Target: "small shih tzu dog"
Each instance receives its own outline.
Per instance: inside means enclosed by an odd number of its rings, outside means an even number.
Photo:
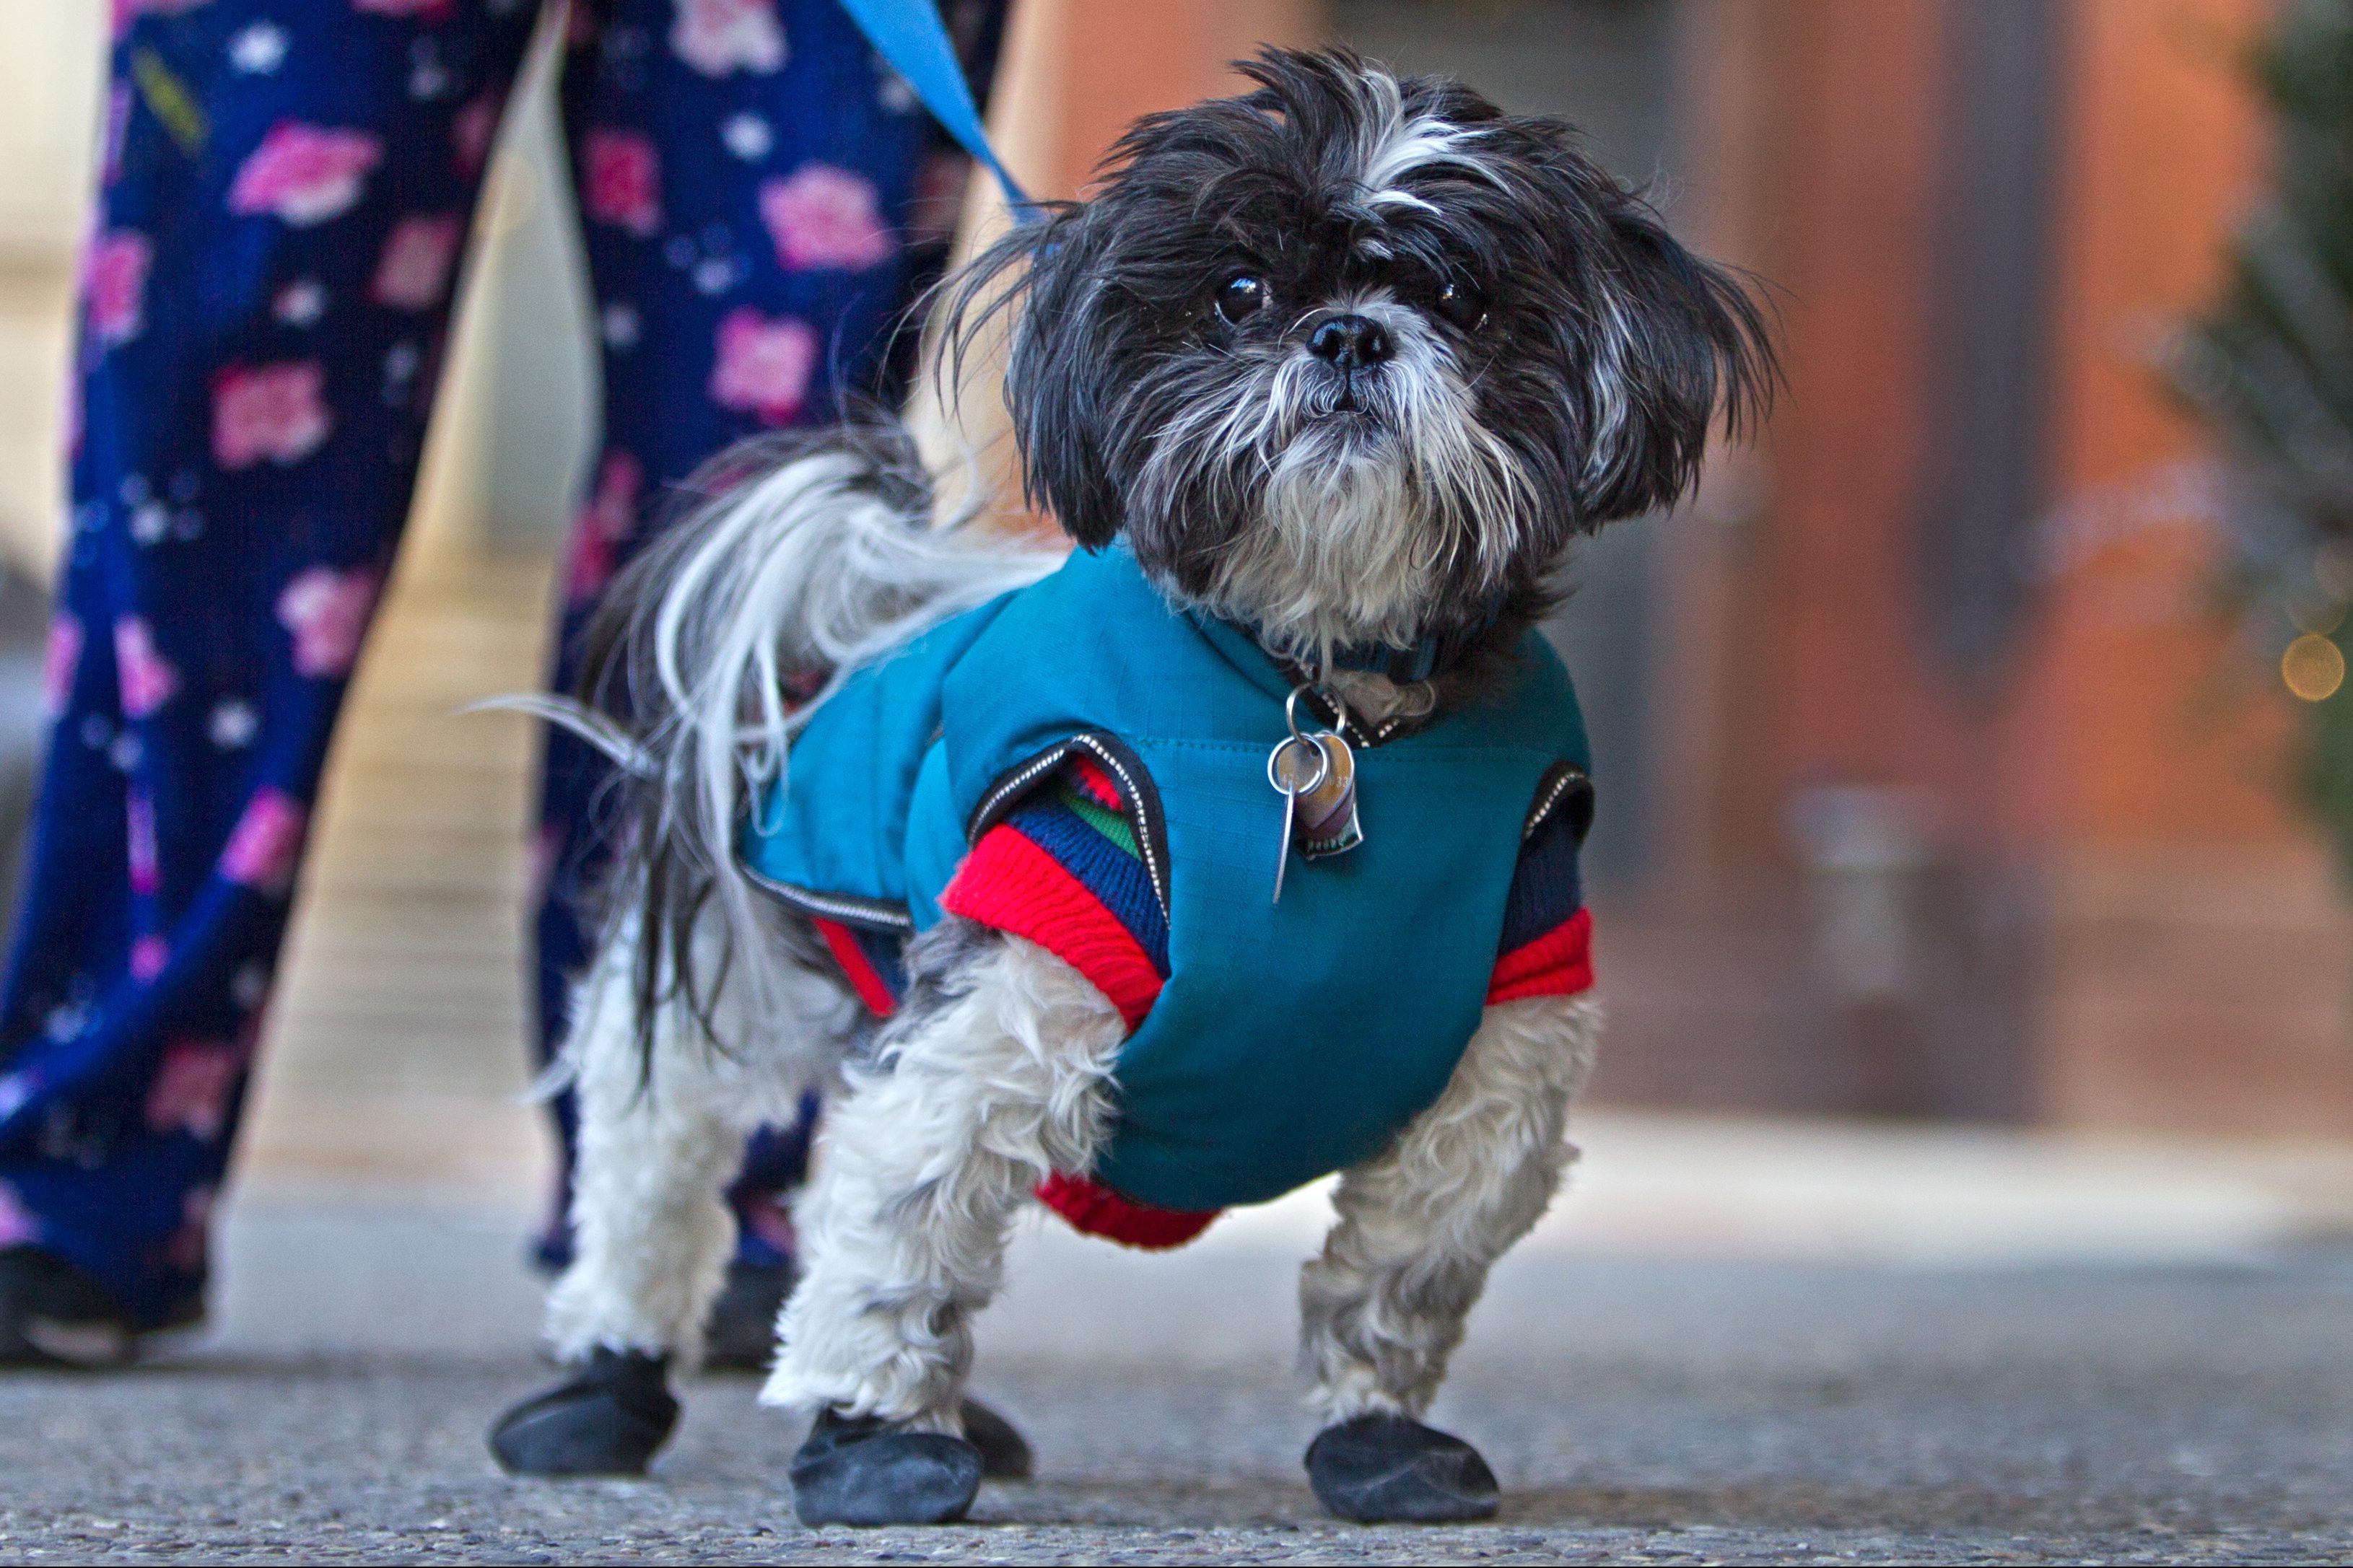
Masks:
[[[815,1414],[789,1474],[803,1521],[871,1524],[959,1519],[986,1471],[1025,1462],[1018,1435],[964,1398],[974,1316],[996,1293],[1010,1225],[1028,1203],[1131,1246],[1177,1246],[1230,1205],[1262,1202],[1335,1172],[1336,1223],[1302,1277],[1302,1363],[1326,1424],[1305,1456],[1314,1495],[1349,1520],[1471,1520],[1497,1508],[1496,1479],[1470,1445],[1420,1424],[1491,1266],[1544,1212],[1573,1155],[1564,1127],[1599,1031],[1577,858],[1593,808],[1585,737],[1566,672],[1535,629],[1572,543],[1607,522],[1671,507],[1693,487],[1717,411],[1736,428],[1759,416],[1776,376],[1759,312],[1739,285],[1672,239],[1655,212],[1588,160],[1564,121],[1506,114],[1466,88],[1327,52],[1268,51],[1245,68],[1255,91],[1142,120],[1118,145],[1098,194],[1008,234],[946,289],[945,341],[1008,327],[1007,395],[1029,492],[1076,542],[1068,557],[944,518],[903,432],[864,426],[787,437],[722,458],[712,499],[630,568],[599,625],[584,725],[626,765],[631,817],[602,950],[581,985],[568,1065],[581,1097],[575,1260],[553,1291],[548,1333],[575,1375],[501,1418],[492,1446],[511,1469],[543,1474],[639,1471],[676,1420],[667,1369],[691,1361],[731,1245],[721,1190],[750,1130],[825,1095],[814,1180],[797,1206],[802,1266],[762,1400]]]

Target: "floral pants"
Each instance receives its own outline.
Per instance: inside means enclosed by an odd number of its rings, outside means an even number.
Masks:
[[[43,1246],[95,1276],[145,1325],[185,1320],[202,1304],[209,1210],[225,1172],[332,722],[400,536],[436,385],[456,274],[501,108],[536,25],[539,0],[116,0],[101,191],[86,258],[71,434],[71,529],[46,669],[53,724],[0,1015],[0,1245]],[[832,417],[849,397],[895,396],[908,356],[890,329],[943,261],[965,163],[832,0],[575,0],[566,16],[562,99],[604,358],[603,442],[569,552],[556,680],[567,680],[580,624],[677,481],[726,443],[765,427]],[[537,927],[543,1044],[561,1037],[567,974],[585,956],[574,904],[597,860],[593,760],[558,736],[547,747]],[[790,1247],[775,1194],[798,1178],[799,1148],[764,1135],[733,1194],[750,1257]],[[976,80],[992,66],[1005,0],[965,0],[944,8]],[[543,1249],[554,1261],[566,1248],[559,1216]]]

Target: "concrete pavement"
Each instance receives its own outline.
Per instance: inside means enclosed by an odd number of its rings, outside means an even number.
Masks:
[[[1298,1457],[1312,1429],[1289,1369],[1292,1275],[1320,1219],[1312,1196],[1219,1226],[1187,1256],[1136,1258],[1037,1225],[1018,1243],[1014,1288],[985,1322],[979,1387],[1021,1421],[1039,1452],[1036,1484],[988,1487],[974,1525],[934,1531],[800,1531],[780,1474],[797,1426],[754,1405],[749,1378],[698,1379],[678,1437],[648,1481],[550,1484],[501,1477],[480,1442],[492,1413],[549,1375],[529,1352],[536,1289],[514,1262],[524,1207],[514,1199],[261,1181],[229,1219],[220,1320],[210,1339],[156,1366],[103,1378],[23,1374],[0,1380],[0,1559],[158,1561],[1459,1562],[2353,1561],[2353,1250],[2294,1243],[2095,1264],[2038,1261],[2031,1249],[1919,1261],[1865,1246],[1807,1258],[1644,1257],[1576,1231],[1574,1205],[1499,1271],[1435,1418],[1482,1445],[1508,1488],[1504,1518],[1477,1530],[1358,1530],[1323,1520],[1304,1489]]]

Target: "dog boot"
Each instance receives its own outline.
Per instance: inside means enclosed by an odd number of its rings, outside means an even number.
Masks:
[[[775,1325],[797,1275],[792,1264],[754,1265],[738,1260],[730,1264],[724,1287],[712,1306],[706,1331],[704,1366],[718,1371],[763,1371],[773,1362],[776,1343]],[[965,1437],[980,1454],[985,1479],[1018,1481],[1031,1477],[1033,1463],[1031,1450],[1018,1430],[1001,1415],[976,1399],[965,1398],[960,1411]]]
[[[976,1399],[967,1397],[961,1402],[960,1413],[965,1436],[980,1456],[985,1479],[1001,1480],[1026,1480],[1032,1475],[1033,1461],[1030,1448],[1019,1431],[1004,1416]]]
[[[765,1372],[775,1358],[777,1318],[797,1276],[792,1263],[753,1264],[738,1259],[730,1262],[722,1290],[713,1301],[706,1325],[702,1365],[712,1371]]]
[[[1366,1415],[1324,1429],[1309,1447],[1304,1460],[1314,1495],[1331,1514],[1359,1522],[1453,1522],[1491,1517],[1499,1506],[1499,1484],[1487,1464],[1471,1445],[1400,1415]]]
[[[819,1415],[808,1436],[790,1462],[789,1472],[797,1512],[804,1525],[842,1524],[863,1526],[949,1523],[963,1518],[972,1503],[984,1472],[981,1454],[970,1441],[944,1434],[920,1431],[873,1417],[846,1417],[828,1408]]]
[[[666,1385],[668,1358],[598,1347],[573,1378],[512,1408],[493,1426],[489,1443],[499,1462],[511,1473],[544,1476],[640,1475],[676,1424],[680,1405]]]

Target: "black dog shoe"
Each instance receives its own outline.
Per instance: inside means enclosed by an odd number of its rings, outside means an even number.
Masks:
[[[775,1358],[777,1317],[797,1277],[793,1264],[753,1265],[737,1260],[730,1264],[724,1285],[712,1310],[706,1330],[703,1366],[713,1371],[765,1371]],[[960,1410],[965,1437],[980,1454],[985,1479],[1019,1481],[1030,1478],[1033,1463],[1031,1450],[1020,1433],[1004,1416],[975,1399],[963,1400]]]
[[[788,1468],[797,1512],[804,1525],[843,1524],[857,1526],[948,1523],[964,1518],[983,1478],[983,1457],[972,1442],[944,1434],[918,1431],[874,1417],[847,1418],[829,1409],[822,1412]]]
[[[777,1319],[797,1275],[792,1263],[750,1264],[738,1259],[730,1262],[722,1290],[713,1302],[706,1325],[702,1365],[712,1371],[765,1372],[776,1356]]]
[[[1399,1415],[1366,1415],[1324,1429],[1309,1447],[1304,1460],[1314,1495],[1331,1514],[1359,1522],[1456,1522],[1490,1517],[1498,1510],[1499,1483],[1484,1460],[1468,1443]]]
[[[1021,1434],[1007,1418],[976,1399],[965,1398],[959,1407],[965,1438],[980,1456],[985,1479],[1022,1481],[1031,1477],[1033,1465],[1032,1452]]]
[[[543,1476],[640,1475],[676,1424],[680,1405],[666,1386],[668,1358],[598,1347],[575,1377],[510,1409],[494,1426],[488,1440],[495,1458],[511,1473]]]

